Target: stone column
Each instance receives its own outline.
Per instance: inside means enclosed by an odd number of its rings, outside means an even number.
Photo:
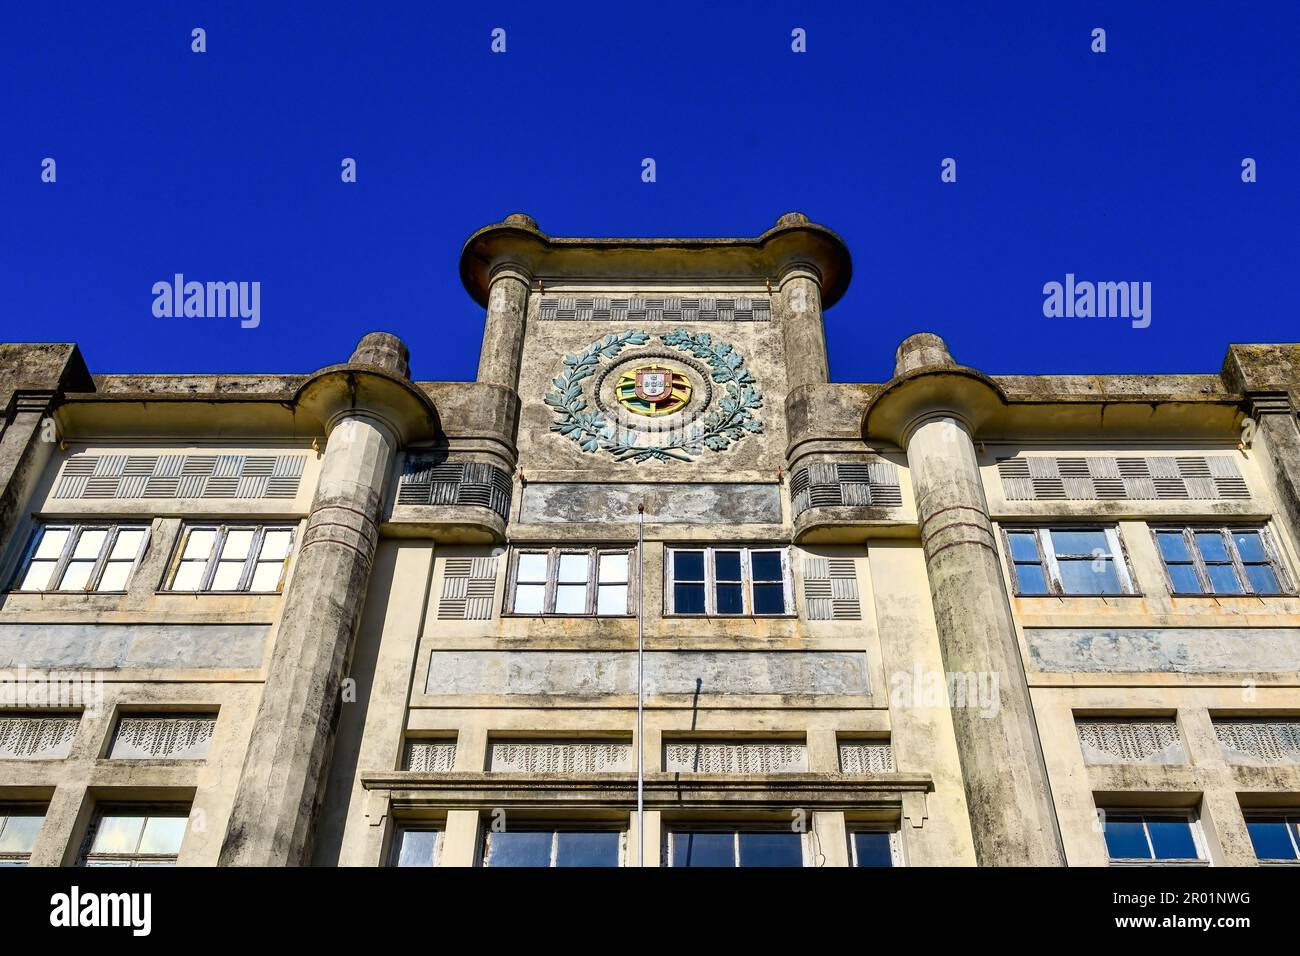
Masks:
[[[787,265],[779,277],[779,307],[784,342],[788,389],[792,391],[803,385],[829,383],[829,369],[824,331],[821,296],[821,275],[811,263],[795,262]]]
[[[403,422],[419,415],[419,397],[406,379],[406,351],[400,340],[381,332],[365,336],[349,364],[319,371],[299,390],[298,406],[319,416],[327,436],[320,477],[285,598],[271,661],[220,858],[220,865],[298,866],[309,861],[313,829],[323,796],[340,704],[340,689],[349,665],[379,535],[378,528],[390,467],[409,429]]]
[[[997,686],[996,702],[985,708],[979,699],[952,700],[950,710],[959,752],[977,858],[980,865],[1064,866],[1064,855],[1011,612],[972,438],[973,422],[998,394],[996,385],[976,371],[956,366],[939,337],[922,333],[907,340],[899,350],[896,377],[883,391],[892,397],[898,442],[906,449],[938,633],[947,677],[963,689]]]
[[[477,382],[504,386],[512,390],[517,389],[524,337],[527,302],[532,276],[521,266],[511,261],[496,265],[490,276],[489,297]]]

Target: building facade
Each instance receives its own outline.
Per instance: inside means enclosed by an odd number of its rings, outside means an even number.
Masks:
[[[758,238],[691,240],[560,239],[520,214],[474,233],[460,258],[464,286],[487,314],[476,382],[412,382],[404,343],[389,333],[366,334],[348,361],[305,375],[91,375],[75,345],[0,345],[0,575],[0,863],[38,865],[936,865],[1279,864],[1300,859],[1300,429],[1300,345],[1233,345],[1217,374],[995,377],[959,364],[935,334],[914,334],[897,349],[895,377],[884,383],[831,383],[822,320],[850,283],[850,254],[835,233],[791,212]]]

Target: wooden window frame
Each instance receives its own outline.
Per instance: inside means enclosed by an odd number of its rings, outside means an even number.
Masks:
[[[165,578],[164,593],[184,594],[282,594],[289,565],[298,544],[299,527],[296,523],[208,522],[195,521],[183,523]],[[210,586],[217,572],[225,542],[230,531],[254,529],[254,535],[242,568],[237,588],[230,590],[215,590]],[[200,530],[215,531],[215,536],[198,587],[192,590],[176,590],[174,585],[191,532]],[[283,561],[275,590],[251,591],[252,580],[260,560],[267,532],[286,531],[291,535],[289,546]]]
[[[853,837],[860,833],[887,833],[889,838],[891,861],[891,868],[899,868],[907,866],[902,848],[901,834],[897,825],[891,826],[860,826],[848,825],[847,830],[849,849],[849,868],[860,868],[857,859],[857,849]]]
[[[789,546],[749,546],[745,545],[675,546],[665,547],[664,576],[664,616],[669,617],[694,618],[792,618],[797,616],[794,592],[792,560]],[[704,555],[705,610],[701,613],[678,612],[675,608],[674,588],[675,584],[675,555],[680,552],[698,552]],[[752,557],[756,553],[777,553],[780,558],[782,577],[783,610],[778,613],[758,613],[754,611]],[[740,553],[742,602],[742,610],[737,613],[717,612],[716,585],[716,553],[733,551]]]
[[[625,824],[612,822],[607,825],[597,823],[571,822],[551,824],[544,821],[530,821],[524,825],[511,827],[505,832],[520,833],[550,833],[551,841],[548,868],[556,868],[560,833],[614,833],[619,836],[617,866],[599,869],[625,868],[628,864],[628,828]],[[475,864],[482,868],[489,868],[494,832],[489,828],[484,830]]]
[[[1297,854],[1296,858],[1289,859],[1273,858],[1261,858],[1256,851],[1256,859],[1259,865],[1274,867],[1300,867],[1300,809],[1288,808],[1271,809],[1257,808],[1244,808],[1243,813],[1243,820],[1248,824],[1253,821],[1281,821],[1285,823],[1288,835]]]
[[[403,836],[409,832],[431,832],[436,834],[433,856],[431,867],[438,867],[443,853],[446,827],[443,823],[425,823],[416,820],[404,821],[399,820],[395,824],[390,842],[388,858],[388,866],[394,868],[400,868],[400,861]]]
[[[520,545],[512,550],[509,559],[503,611],[504,616],[528,618],[579,618],[596,617],[614,619],[634,617],[637,591],[635,546],[611,544],[611,545],[534,547]],[[585,555],[587,559],[585,609],[580,612],[558,612],[554,610],[557,596],[560,558],[565,555]],[[598,612],[600,558],[606,555],[627,555],[628,564],[626,581],[608,583],[616,585],[623,584],[627,589],[627,607],[623,613],[603,613]],[[520,556],[529,554],[545,554],[547,562],[542,611],[524,612],[515,610]],[[535,584],[540,582],[529,581],[524,583]]]
[[[0,803],[0,833],[14,815],[27,816],[41,816],[41,828],[37,830],[36,841],[40,838],[49,810],[48,804],[18,801],[14,802],[7,801]],[[35,847],[34,843],[32,850],[25,852],[12,851],[0,852],[0,862],[8,866],[28,866]]]
[[[1295,585],[1289,574],[1276,541],[1266,525],[1250,524],[1188,523],[1181,524],[1160,523],[1150,525],[1151,540],[1160,561],[1169,595],[1177,597],[1296,597]],[[1234,539],[1235,532],[1251,532],[1259,534],[1270,567],[1278,583],[1279,591],[1266,593],[1254,591]],[[1205,560],[1195,536],[1207,532],[1217,532],[1224,541],[1231,565],[1242,590],[1235,592],[1214,592]],[[1191,559],[1191,566],[1202,588],[1199,592],[1177,591],[1159,543],[1159,533],[1180,532]]]
[[[774,824],[741,822],[736,824],[699,823],[685,822],[664,827],[661,863],[665,868],[674,868],[673,857],[673,835],[681,833],[730,833],[733,838],[732,856],[734,869],[748,868],[740,866],[739,838],[741,834],[749,834],[770,832],[791,833],[799,837],[801,856],[801,868],[814,867],[814,850],[811,839],[812,829],[801,831],[793,831],[788,824]],[[761,866],[752,869],[766,869]]]
[[[1109,865],[1125,867],[1144,866],[1211,866],[1211,861],[1206,840],[1197,811],[1189,809],[1154,808],[1142,807],[1101,807],[1107,817],[1137,817],[1141,819],[1151,858],[1111,858],[1107,845],[1107,857]],[[1185,819],[1198,854],[1197,858],[1160,859],[1155,857],[1154,846],[1150,837],[1148,819]],[[1104,830],[1102,836],[1105,845]]]
[[[152,529],[149,522],[107,520],[87,522],[71,521],[41,521],[33,531],[12,581],[10,590],[16,593],[80,594],[85,593],[124,594],[128,589],[98,591],[98,586],[121,531],[142,531],[143,535],[127,576],[127,586],[139,567],[150,541]],[[68,529],[68,536],[49,578],[61,585],[80,537],[85,531],[104,530],[108,533],[92,568],[85,587],[78,589],[50,588],[27,590],[20,586],[47,531]]]
[[[999,531],[1010,575],[1013,595],[1019,598],[1069,597],[1085,598],[1140,597],[1141,593],[1133,574],[1123,537],[1116,524],[1061,523],[1030,525],[1001,525]],[[1051,532],[1104,532],[1109,550],[1107,557],[1112,561],[1121,588],[1119,592],[1098,594],[1065,591],[1057,553],[1051,538]],[[1039,556],[1039,566],[1042,570],[1049,591],[1045,594],[1021,593],[1016,564],[1029,564],[1015,560],[1009,535],[1032,533]],[[1082,559],[1086,556],[1066,554],[1066,560]]]
[[[189,820],[193,810],[193,803],[177,801],[173,803],[110,803],[97,807],[85,837],[82,851],[79,856],[78,866],[85,868],[95,862],[120,863],[132,868],[145,864],[177,864],[184,847],[184,842],[189,830]],[[175,854],[163,854],[141,853],[137,850],[132,852],[95,853],[92,849],[103,819],[116,815],[142,815],[146,822],[141,826],[139,839],[142,839],[150,818],[155,817],[180,818],[186,821],[185,834]]]

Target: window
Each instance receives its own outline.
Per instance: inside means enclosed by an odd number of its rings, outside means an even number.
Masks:
[[[1300,812],[1283,813],[1248,813],[1245,818],[1247,827],[1257,859],[1262,863],[1300,863]]]
[[[1103,819],[1104,835],[1111,864],[1125,865],[1188,864],[1205,863],[1206,859],[1198,827],[1188,812],[1105,812]]]
[[[18,591],[119,592],[125,590],[132,571],[144,552],[148,536],[148,527],[141,525],[117,525],[45,524],[36,531],[18,578]]]
[[[623,850],[624,834],[619,830],[548,828],[514,829],[499,832],[489,831],[484,840],[483,865],[487,867],[616,867],[620,865]]]
[[[188,822],[188,806],[104,808],[100,813],[93,827],[83,865],[89,867],[138,867],[175,866]]]
[[[0,867],[26,867],[44,820],[44,809],[36,807],[12,806],[0,806]]]
[[[394,836],[391,865],[398,867],[432,867],[437,865],[437,860],[442,840],[442,833],[440,829],[402,826],[398,828]]]
[[[522,550],[515,553],[513,579],[508,607],[509,612],[519,615],[626,616],[630,611],[630,552],[626,550],[594,548],[582,549],[553,548],[548,550]]]
[[[1273,595],[1290,593],[1290,586],[1273,544],[1262,529],[1190,526],[1186,527],[1154,529],[1157,546],[1165,566],[1172,592],[1179,595],[1212,594],[1242,594]]]
[[[185,528],[173,567],[169,590],[189,592],[236,592],[275,593],[281,589],[294,538],[294,528],[290,526],[236,525],[192,525]]]
[[[673,867],[804,867],[803,834],[787,829],[724,830],[702,829],[677,830],[668,832],[665,843],[666,865]]]
[[[851,866],[856,867],[896,867],[902,865],[901,849],[897,832],[877,829],[850,830]]]
[[[1005,545],[1013,567],[1016,594],[1020,596],[1133,594],[1135,590],[1120,544],[1118,530],[1112,527],[1047,528],[1008,528],[1004,530]]]
[[[666,614],[732,616],[739,615],[772,616],[788,614],[792,604],[788,549],[724,548],[684,549],[669,548],[667,552]]]

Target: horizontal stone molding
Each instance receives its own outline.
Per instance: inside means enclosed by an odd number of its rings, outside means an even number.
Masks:
[[[999,460],[997,465],[1004,496],[1008,501],[1205,500],[1250,499],[1250,491],[1232,456],[1061,457],[1025,456]]]
[[[1257,628],[1026,628],[1024,632],[1029,649],[1032,668],[1040,672],[1084,673],[1300,673],[1300,628]]]
[[[645,693],[650,698],[673,695],[709,697],[746,695],[865,696],[870,694],[865,653],[828,651],[650,651],[645,653]],[[636,694],[636,653],[632,651],[456,651],[431,651],[425,694],[437,696],[559,696],[577,699]]]
[[[269,627],[262,625],[206,624],[87,624],[17,623],[0,625],[0,667],[57,668],[73,667],[103,669],[138,668],[210,669],[260,668]]]
[[[645,520],[650,523],[685,524],[781,524],[783,520],[779,484],[739,483],[605,483],[529,482],[522,490],[520,521],[524,523],[581,523],[636,522],[638,504],[645,504]]]
[[[543,296],[540,301],[539,314],[542,321],[598,321],[621,322],[659,321],[692,323],[709,321],[732,322],[766,322],[771,320],[771,303],[767,297],[739,296],[654,297],[642,296],[619,297],[597,296],[591,297]]]
[[[306,460],[304,454],[260,455],[222,454],[159,454],[153,455],[75,454],[64,463],[53,493],[54,499],[296,499]]]

